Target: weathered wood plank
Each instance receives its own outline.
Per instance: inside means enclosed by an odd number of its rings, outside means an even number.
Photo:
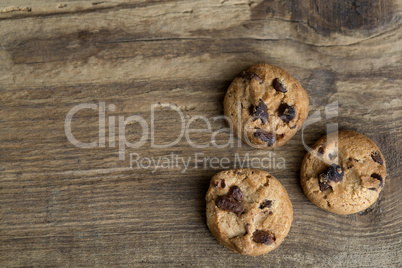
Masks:
[[[149,1],[18,1],[0,2],[0,263],[5,267],[26,266],[147,266],[254,267],[261,266],[306,267],[398,267],[402,265],[402,218],[401,197],[402,103],[401,76],[402,26],[400,1],[360,1],[340,3],[336,1]],[[211,143],[226,144],[230,137],[226,131],[212,137],[213,132],[227,127],[223,120],[212,120],[223,113],[222,102],[226,89],[235,75],[256,62],[266,62],[283,67],[299,80],[310,96],[310,115],[337,101],[339,106],[338,117],[321,121],[306,127],[303,139],[308,146],[324,134],[328,123],[338,123],[341,129],[352,129],[366,134],[380,146],[387,163],[387,182],[379,201],[370,209],[357,215],[339,216],[320,210],[306,199],[298,182],[300,165],[305,152],[300,132],[287,144],[274,152],[256,151],[234,139],[228,148],[218,148]],[[271,166],[262,167],[279,179],[288,191],[294,207],[294,223],[282,246],[266,256],[254,258],[237,255],[221,247],[213,238],[206,225],[204,197],[210,178],[222,168],[210,162],[211,158],[228,159],[228,168],[239,167],[238,157],[260,160],[271,156]],[[124,160],[119,160],[119,129],[114,136],[115,146],[109,146],[109,115],[119,124],[119,116],[140,115],[151,128],[151,104],[170,104],[182,111],[186,124],[195,116],[204,116],[211,121],[211,132],[189,134],[191,142],[210,145],[200,149],[191,147],[185,136],[172,148],[152,148],[150,135],[141,148],[126,148]],[[75,106],[83,103],[106,104],[105,147],[86,149],[76,147],[67,140],[64,125],[67,113]],[[158,107],[155,112],[156,144],[172,142],[180,133],[181,120],[176,110]],[[99,141],[99,111],[85,109],[76,113],[72,122],[73,135],[82,142]],[[186,169],[182,163],[166,168],[130,168],[130,153],[149,158],[177,156],[190,161]],[[139,140],[142,129],[136,124],[129,124],[124,133],[130,142]],[[191,124],[192,128],[206,129],[206,123],[198,119]],[[205,162],[195,162],[196,152]],[[283,157],[286,168],[277,167]]]

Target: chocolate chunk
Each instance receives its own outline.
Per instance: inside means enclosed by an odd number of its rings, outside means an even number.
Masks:
[[[262,130],[258,129],[260,130],[256,130],[256,131],[253,135],[258,138],[262,141],[264,142],[268,142],[267,145],[268,147],[273,145],[276,141],[276,135],[272,133]]]
[[[266,104],[261,100],[257,106],[250,106],[249,111],[250,109],[250,113],[254,118],[255,119],[261,119],[262,123],[265,124],[268,120],[269,115],[268,113]]]
[[[260,209],[269,208],[272,206],[272,200],[264,200],[260,206]]]
[[[383,178],[378,174],[375,173],[371,174],[371,176],[372,177],[380,181],[380,183],[379,187],[383,187]]]
[[[239,216],[244,212],[244,207],[242,203],[241,202],[243,199],[243,195],[240,188],[237,186],[233,186],[226,195],[222,196],[218,196],[215,202],[216,206],[221,209],[232,212]]]
[[[249,229],[250,223],[246,223],[245,227],[246,233],[247,235],[250,231]]]
[[[329,184],[330,181],[337,182],[338,182],[342,181],[344,173],[343,169],[338,165],[334,164],[332,164],[328,169],[327,171],[320,174],[319,177],[319,186],[321,191],[324,191],[330,188],[332,187]]]
[[[367,188],[370,190],[376,191],[378,189],[376,188]]]
[[[284,122],[288,122],[295,118],[295,110],[293,106],[289,106],[288,104],[284,103],[283,103],[279,106],[278,111],[278,115]]]
[[[323,147],[319,147],[318,152],[318,154],[323,155],[324,153],[324,148]]]
[[[339,182],[342,181],[344,173],[343,169],[338,165],[334,164],[333,164],[328,168],[327,175],[328,179],[335,182]]]
[[[243,204],[234,200],[231,198],[224,196],[219,196],[218,198],[217,196],[216,202],[215,202],[218,208],[235,213],[238,217],[239,216],[243,213],[244,209]]]
[[[275,240],[268,232],[261,230],[256,230],[253,234],[253,240],[254,242],[263,244],[268,245],[272,244]]]
[[[380,164],[381,165],[383,165],[383,158],[382,160],[380,153],[378,152],[374,152],[376,153],[372,153],[371,156],[373,160],[374,161]]]
[[[319,175],[319,183],[320,191],[324,191],[332,187],[328,184],[329,180],[326,173],[323,173]]]
[[[336,157],[336,155],[328,154],[329,159],[332,160]]]
[[[244,197],[243,196],[241,189],[237,186],[233,186],[233,188],[232,186],[229,192],[229,196],[230,195],[237,201],[242,201]]]
[[[319,185],[320,189],[320,191],[324,191],[330,188],[333,188],[328,184],[324,183],[320,183]]]
[[[225,185],[225,180],[223,179],[221,179],[221,188],[225,188],[226,184]]]
[[[280,92],[285,93],[287,92],[287,90],[280,80],[281,79],[275,78],[273,81],[273,86],[275,90]]]
[[[218,184],[220,183],[216,182],[214,184],[215,189],[216,188],[218,188]]]
[[[242,79],[250,80],[254,79],[258,81],[260,83],[262,83],[262,79],[255,73],[251,72],[243,71],[239,74],[239,77],[244,78]]]

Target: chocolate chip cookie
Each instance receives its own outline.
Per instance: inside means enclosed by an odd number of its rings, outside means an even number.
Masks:
[[[291,202],[285,189],[277,179],[265,171],[253,169],[236,169],[223,171],[215,175],[211,180],[209,189],[206,195],[206,207],[207,223],[214,237],[223,245],[233,251],[239,253],[253,256],[265,254],[271,251],[280,245],[288,233],[293,219],[293,211]]]
[[[298,81],[291,76],[284,70],[272,65],[261,63],[253,66],[246,71],[241,72],[232,82],[227,91],[224,101],[224,113],[227,119],[229,125],[234,133],[245,142],[256,148],[267,149],[273,149],[283,145],[291,139],[302,126],[308,115],[308,108],[309,102],[308,95]]]
[[[311,151],[307,153],[303,161],[301,169],[301,184],[305,194],[311,202],[323,209],[336,214],[352,214],[366,209],[372,205],[377,199],[384,186],[386,173],[386,166],[384,158],[379,149],[373,141],[364,135],[353,131],[341,131],[331,133],[318,140],[313,146]]]

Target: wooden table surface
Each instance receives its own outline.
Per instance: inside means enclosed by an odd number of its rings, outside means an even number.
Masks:
[[[402,267],[402,257],[401,154],[402,148],[402,0],[354,0],[250,1],[242,0],[96,1],[53,1],[2,0],[0,4],[0,241],[0,267],[178,267]],[[254,165],[265,158],[262,168],[277,177],[287,189],[294,207],[294,220],[289,235],[278,249],[264,256],[248,257],[233,253],[221,246],[210,233],[206,224],[204,197],[211,177],[224,168]],[[365,212],[347,216],[339,216],[322,211],[307,200],[299,184],[300,165],[305,152],[304,143],[311,146],[333,124],[364,133],[376,142],[382,151],[387,162],[387,180],[378,202]],[[223,112],[222,101],[228,85],[239,72],[258,62],[266,62],[284,68],[302,83],[310,98],[310,115],[321,115],[321,120],[306,126],[303,137],[300,130],[289,143],[272,153],[256,150],[231,138],[226,125],[220,116]],[[338,107],[338,116],[326,116],[325,108],[332,104]],[[182,123],[205,132],[186,132],[180,139]],[[178,139],[174,146],[159,148]],[[73,139],[88,146],[83,149]],[[191,143],[205,146],[196,149]]]

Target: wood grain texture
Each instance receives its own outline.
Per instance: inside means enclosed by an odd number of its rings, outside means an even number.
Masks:
[[[2,267],[111,267],[116,266],[191,267],[398,267],[402,266],[401,152],[402,148],[402,32],[401,1],[324,1],[319,0],[287,1],[188,1],[7,1],[0,1],[0,263]],[[325,105],[338,101],[339,115],[308,126],[304,132],[304,140],[309,146],[325,133],[327,123],[338,123],[341,129],[351,129],[364,133],[378,144],[387,162],[387,181],[381,197],[373,207],[363,213],[347,216],[332,215],[312,205],[304,195],[298,181],[301,162],[305,153],[300,132],[287,144],[274,152],[274,159],[286,159],[286,169],[264,168],[283,183],[294,205],[294,221],[289,235],[279,248],[265,256],[252,258],[232,253],[218,244],[206,226],[204,197],[211,177],[222,169],[196,166],[193,154],[202,153],[204,157],[230,158],[230,168],[236,163],[235,154],[263,159],[268,152],[257,151],[234,140],[232,146],[222,149],[211,146],[201,149],[192,148],[184,137],[172,148],[151,148],[150,137],[140,149],[127,148],[125,160],[119,160],[116,135],[116,147],[109,147],[107,132],[105,148],[84,149],[75,147],[66,138],[64,123],[67,113],[76,105],[84,103],[115,105],[115,111],[107,110],[106,116],[125,116],[138,115],[151,122],[151,104],[166,103],[179,107],[187,122],[194,116],[216,117],[223,114],[222,100],[227,87],[237,74],[257,62],[265,62],[282,67],[299,80],[309,94],[311,113],[324,110]],[[128,153],[137,153],[144,157],[170,156],[172,152],[191,161],[186,171],[176,167],[164,169],[130,169]],[[158,108],[155,114],[156,141],[163,144],[172,141],[180,134],[180,121],[175,110]],[[87,109],[76,113],[72,126],[75,137],[83,142],[98,141],[98,112]],[[210,144],[212,133],[191,133],[190,138],[198,144]],[[132,142],[139,139],[140,128],[134,124],[126,127],[125,137]],[[227,127],[222,120],[211,120],[212,132]],[[230,134],[223,132],[215,137],[216,143],[225,144]],[[206,128],[205,122],[193,121],[192,128]]]

